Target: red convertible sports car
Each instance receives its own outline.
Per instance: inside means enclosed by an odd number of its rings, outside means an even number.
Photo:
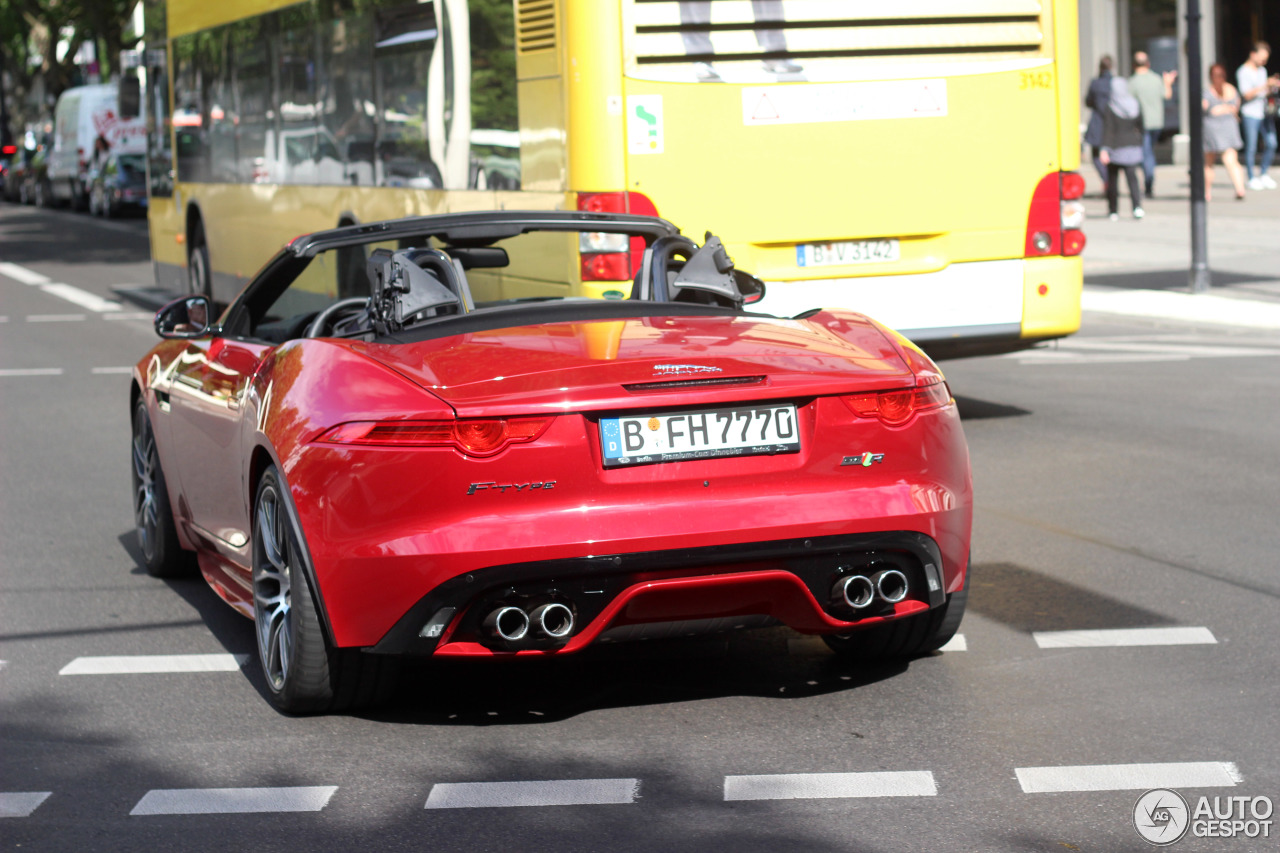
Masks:
[[[902,336],[857,313],[822,309],[785,319],[750,311],[765,285],[734,265],[714,236],[699,246],[662,219],[614,213],[491,212],[409,218],[300,236],[277,254],[217,320],[202,295],[178,300],[156,314],[161,342],[137,364],[132,381],[134,506],[139,544],[149,573],[168,577],[197,566],[217,594],[254,622],[259,655],[273,702],[287,713],[321,712],[367,704],[386,697],[405,655],[480,658],[567,655],[597,643],[782,624],[824,637],[835,652],[864,660],[918,655],[940,647],[955,633],[965,607],[972,504],[968,454],[956,407],[938,367]],[[556,293],[556,241],[626,250],[637,276],[628,299],[500,298],[513,282]]]

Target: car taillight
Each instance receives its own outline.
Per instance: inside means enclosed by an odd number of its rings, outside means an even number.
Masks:
[[[944,406],[951,402],[951,396],[947,385],[939,375],[922,376],[915,388],[887,391],[870,392],[845,396],[841,398],[856,416],[866,418],[876,418],[890,426],[903,425],[919,412]]]
[[[316,440],[324,443],[350,445],[393,447],[454,447],[467,455],[481,457],[494,455],[510,445],[534,441],[544,433],[554,418],[548,417],[525,417],[444,421],[421,421],[349,422],[330,429]]]
[[[1027,217],[1024,257],[1041,257],[1055,255],[1072,256],[1079,255],[1085,247],[1085,237],[1081,229],[1085,215],[1082,199],[1085,186],[1083,176],[1074,172],[1051,172],[1042,178],[1034,191]]]
[[[633,278],[639,271],[645,247],[644,238],[600,232],[580,233],[581,277],[583,281],[623,281]],[[594,193],[584,192],[578,194],[578,209],[585,212],[624,213],[657,216],[656,207],[648,197],[639,192],[606,192]]]

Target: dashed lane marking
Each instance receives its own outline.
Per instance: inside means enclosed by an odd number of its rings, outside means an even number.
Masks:
[[[71,285],[59,283],[52,283],[39,286],[42,291],[58,297],[84,308],[97,313],[115,312],[121,310],[120,303],[106,299]]]
[[[63,375],[63,368],[29,368],[27,369],[0,369],[0,377],[26,377]]]
[[[171,789],[157,789],[148,791],[130,812],[130,816],[250,813],[314,812],[322,810],[336,791],[338,786],[317,786],[313,787]]]
[[[96,375],[130,374],[133,368],[130,366],[111,366],[109,367],[94,367],[91,372]]]
[[[155,316],[154,312],[129,312],[119,311],[121,312],[107,313],[102,316],[107,320],[153,320]]]
[[[724,780],[724,801],[753,800],[902,797],[935,796],[938,788],[931,771],[901,771],[894,772],[817,773],[739,776],[726,776]]]
[[[1187,762],[1183,763],[1165,763],[1016,768],[1015,773],[1024,793],[1043,793],[1085,791],[1140,790],[1168,788],[1229,787],[1240,783],[1242,778],[1235,764],[1226,762]]]
[[[817,635],[788,639],[788,653],[797,656],[830,654],[831,650]],[[958,633],[938,650],[943,652],[956,652],[968,650],[964,635]]]
[[[219,654],[190,654],[186,655],[153,655],[78,657],[59,670],[59,675],[99,675],[238,671],[248,660],[249,655]]]
[[[86,315],[82,314],[35,314],[26,316],[26,321],[30,323],[71,322],[78,322],[86,320]]]
[[[956,652],[968,650],[966,638],[963,634],[956,634],[945,644],[938,649],[938,651],[945,652]]]
[[[0,792],[0,818],[27,817],[47,799],[53,792]]]
[[[1144,628],[1032,632],[1038,646],[1043,649],[1056,648],[1106,647],[1205,644],[1217,644],[1217,639],[1207,627],[1165,627],[1161,628]]]
[[[52,281],[49,277],[13,263],[0,262],[0,274],[26,285],[35,286],[47,284]]]
[[[572,780],[505,782],[443,783],[433,785],[425,804],[425,809],[481,808],[539,806],[630,804],[635,802],[640,784],[639,779],[584,779]]]

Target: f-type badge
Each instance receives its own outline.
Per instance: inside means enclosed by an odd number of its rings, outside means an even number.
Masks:
[[[885,454],[869,453],[863,453],[857,455],[843,457],[841,466],[855,466],[870,467],[872,464],[884,462]]]
[[[656,376],[666,376],[719,373],[723,372],[722,368],[713,366],[686,364],[654,364],[654,372]]]

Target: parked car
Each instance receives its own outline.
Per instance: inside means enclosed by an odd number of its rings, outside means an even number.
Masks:
[[[253,622],[270,700],[285,712],[322,712],[374,702],[390,693],[400,658],[543,658],[572,654],[594,644],[778,625],[822,636],[836,653],[867,661],[923,654],[943,646],[958,628],[967,597],[972,501],[968,454],[955,403],[937,366],[906,338],[855,312],[825,309],[785,318],[751,312],[765,285],[734,266],[716,237],[698,246],[663,219],[620,214],[503,211],[429,216],[339,228],[297,238],[275,256],[217,320],[206,296],[179,299],[156,314],[160,342],[136,364],[131,381],[133,502],[141,561],[151,575],[170,576],[198,567],[220,596]],[[472,288],[545,245],[546,232],[644,239],[630,300],[545,297],[476,301]],[[352,297],[348,262],[352,251],[366,256],[364,292]]]
[[[145,210],[147,203],[146,168],[145,155],[140,153],[128,154],[111,153],[100,168],[93,170],[90,178],[89,209],[91,214],[106,217],[113,217],[125,210]]]

